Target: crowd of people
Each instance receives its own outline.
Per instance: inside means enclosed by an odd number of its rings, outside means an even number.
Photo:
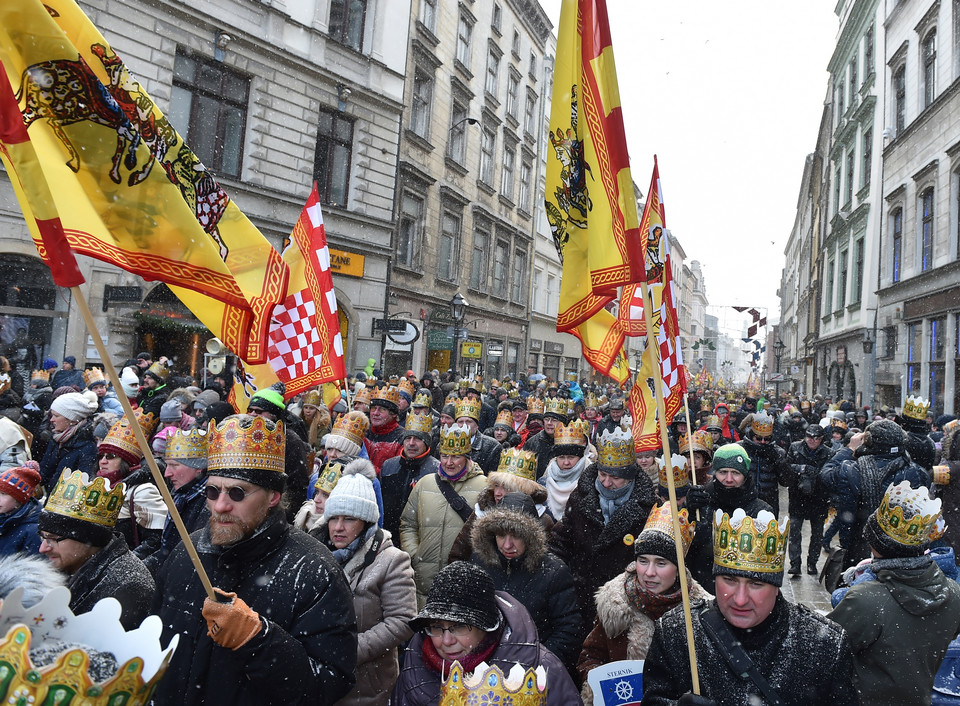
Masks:
[[[611,385],[460,378],[448,371],[379,379],[359,373],[334,401],[314,389],[290,397],[282,383],[255,392],[241,415],[230,400],[227,378],[198,385],[164,358],[142,353],[121,367],[121,390],[113,389],[99,369],[76,370],[76,360],[44,361],[18,393],[10,382],[0,394],[0,554],[34,561],[39,554],[55,569],[50,580],[69,586],[73,612],[85,612],[105,596],[117,599],[128,630],[153,613],[163,620],[164,642],[179,634],[179,644],[153,698],[155,704],[437,704],[456,670],[543,668],[547,704],[593,704],[590,671],[619,660],[643,660],[644,704],[928,703],[947,648],[960,632],[960,595],[951,526],[959,509],[950,479],[960,468],[959,422],[950,418],[928,419],[928,402],[911,396],[899,413],[853,408],[845,401],[797,399],[776,407],[752,391],[740,400],[697,392],[668,425],[670,449],[638,448],[623,392]],[[829,615],[787,601],[780,587],[805,570],[836,590]],[[208,596],[148,466],[157,463],[216,595]],[[680,579],[688,589],[700,691],[693,693]],[[136,427],[149,439],[149,458],[136,441]],[[667,487],[672,477],[678,507],[671,508]]]

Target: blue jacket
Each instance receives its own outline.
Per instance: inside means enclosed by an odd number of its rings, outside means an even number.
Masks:
[[[947,546],[931,548],[929,553],[934,561],[946,576],[956,582],[960,573],[956,564],[954,550]],[[877,579],[876,575],[868,565],[863,572],[854,579],[849,586],[839,588],[831,594],[831,606],[835,608],[852,586]]]
[[[15,512],[0,515],[0,557],[16,553],[38,554],[41,541],[38,532],[38,520],[41,510],[41,506],[37,500],[32,498]]]

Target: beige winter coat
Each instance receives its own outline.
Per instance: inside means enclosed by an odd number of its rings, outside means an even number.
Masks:
[[[597,617],[592,630],[585,641],[576,669],[583,680],[582,697],[585,704],[593,704],[593,693],[587,681],[587,676],[590,670],[608,663],[623,660],[644,660],[651,644],[656,622],[631,604],[626,594],[625,583],[628,575],[636,572],[635,564],[631,563],[625,572],[604,584],[596,593]],[[688,571],[687,578],[691,602],[698,599],[708,599],[712,597],[700,584],[693,580]]]
[[[420,479],[413,489],[400,519],[400,546],[410,555],[416,583],[418,608],[422,608],[435,576],[447,563],[447,559],[454,542],[463,525],[463,521],[441,493],[437,484],[438,474],[431,474]],[[470,509],[474,506],[480,493],[486,486],[486,479],[479,466],[470,461],[470,466],[463,478],[452,484],[453,489],[462,496]]]
[[[408,624],[416,615],[415,587],[409,555],[393,545],[389,531],[383,530],[384,539],[372,563],[364,568],[363,564],[375,537],[369,538],[343,568],[351,589],[357,620],[358,642],[357,684],[347,696],[337,702],[337,706],[386,706],[399,673],[397,655],[399,646],[414,634]]]

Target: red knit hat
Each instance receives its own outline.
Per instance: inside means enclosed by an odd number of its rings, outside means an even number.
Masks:
[[[32,460],[25,462],[24,466],[11,468],[0,473],[0,493],[8,495],[22,505],[32,497],[36,487],[42,481],[38,463]]]

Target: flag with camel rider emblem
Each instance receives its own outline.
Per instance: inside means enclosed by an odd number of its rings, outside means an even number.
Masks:
[[[4,138],[0,149],[29,228],[42,258],[54,268],[56,257],[73,257],[71,251],[108,262],[150,281],[163,281],[228,348],[249,364],[265,362],[271,310],[287,296],[288,268],[279,254],[230,199],[211,172],[200,161],[73,0],[5,0],[0,3],[0,62],[10,85],[0,103],[4,124],[19,118],[21,138]],[[69,250],[48,251],[42,226],[55,222],[58,216]]]

